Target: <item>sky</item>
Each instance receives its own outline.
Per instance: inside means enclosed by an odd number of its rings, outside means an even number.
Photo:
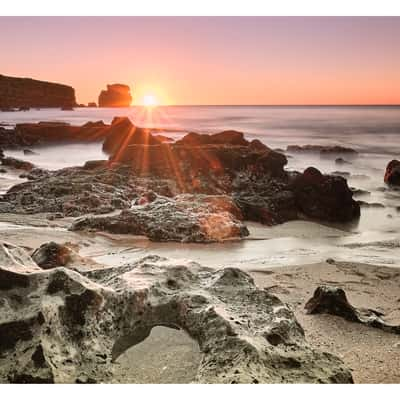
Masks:
[[[400,17],[0,17],[0,74],[26,77],[63,83],[74,86],[78,103],[97,102],[99,93],[109,83],[122,83],[130,85],[134,104],[141,104],[145,96],[153,95],[161,105],[239,105],[368,104],[400,104]]]

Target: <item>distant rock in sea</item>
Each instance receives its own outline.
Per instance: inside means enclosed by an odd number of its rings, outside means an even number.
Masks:
[[[92,108],[96,108],[97,106],[96,102],[89,102],[87,106],[88,107]]]
[[[52,107],[56,108],[67,107],[74,107],[76,104],[74,88],[61,84],[42,81],[26,78],[11,77],[0,75],[0,109],[5,110],[16,108],[22,110],[27,110],[31,107]]]
[[[129,107],[132,101],[132,97],[130,92],[130,88],[128,85],[120,84],[111,84],[107,86],[107,90],[101,91],[98,101],[99,107]]]

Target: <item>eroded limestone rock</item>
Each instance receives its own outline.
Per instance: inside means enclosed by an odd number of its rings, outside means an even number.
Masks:
[[[216,242],[230,239],[241,238],[249,234],[248,230],[240,220],[243,218],[241,212],[228,196],[209,196],[184,194],[173,198],[161,197],[151,197],[150,202],[147,196],[145,203],[123,211],[118,215],[103,217],[91,217],[78,220],[72,225],[71,230],[81,230],[86,229],[107,231],[113,233],[144,235],[155,241],[205,242]]]
[[[304,333],[290,309],[275,296],[257,288],[249,275],[235,268],[213,271],[195,263],[181,264],[151,255],[133,264],[89,272],[85,276],[62,267],[40,272],[22,273],[13,272],[9,287],[0,288],[2,310],[0,317],[0,382],[50,382],[61,383],[84,382],[115,382],[113,361],[128,348],[144,340],[154,326],[165,326],[183,329],[199,343],[202,357],[195,381],[205,383],[277,383],[304,382],[351,383],[352,379],[350,372],[336,356],[312,349],[305,341]]]

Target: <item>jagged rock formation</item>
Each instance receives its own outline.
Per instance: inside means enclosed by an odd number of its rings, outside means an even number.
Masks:
[[[218,196],[190,195],[186,194],[177,196],[173,198],[157,197],[147,204],[135,206],[127,210],[122,211],[119,215],[108,217],[91,217],[78,220],[72,226],[71,230],[81,230],[86,229],[106,231],[113,233],[127,233],[147,236],[150,240],[159,241],[202,242],[202,243],[215,242],[248,236],[249,232],[245,226],[240,220],[243,218],[241,212],[228,196]]]
[[[202,357],[195,381],[203,383],[288,383],[292,382],[335,383],[349,383],[353,381],[350,372],[336,356],[315,350],[307,344],[303,331],[290,309],[275,296],[257,288],[249,275],[235,268],[230,268],[214,271],[194,263],[178,264],[156,256],[151,256],[132,264],[116,267],[97,269],[82,274],[62,267],[43,271],[33,264],[23,269],[10,258],[6,267],[0,267],[0,296],[2,307],[0,318],[0,383],[34,383],[115,382],[113,361],[128,348],[142,341],[149,335],[152,328],[159,325],[183,329],[199,343]],[[9,257],[8,251],[0,247],[0,259]]]
[[[384,182],[390,185],[396,186],[400,186],[400,161],[396,160],[392,160],[387,165],[384,177]]]
[[[132,101],[132,97],[130,92],[130,88],[128,85],[120,84],[112,84],[107,86],[107,90],[102,90],[99,96],[98,103],[99,107],[129,107]]]
[[[26,78],[11,77],[0,75],[0,108],[18,108],[41,107],[72,107],[76,105],[75,95],[75,91],[72,87],[65,85]]]
[[[344,222],[358,218],[360,214],[359,204],[352,198],[353,194],[345,179],[339,176],[322,175],[316,168],[308,168],[302,173],[285,171],[284,167],[287,162],[285,155],[272,150],[257,140],[248,142],[240,132],[228,131],[213,135],[190,134],[175,143],[161,142],[146,129],[136,127],[126,118],[116,118],[111,125],[104,127],[101,123],[85,124],[85,130],[99,132],[106,137],[102,148],[111,153],[108,161],[92,161],[83,166],[46,173],[40,170],[33,170],[26,176],[33,181],[14,186],[0,200],[0,211],[7,212],[11,210],[21,213],[47,212],[75,216],[87,213],[103,214],[118,209],[129,209],[134,201],[150,190],[161,196],[173,197],[183,193],[230,196],[242,212],[244,220],[252,220],[271,225],[299,218],[311,218],[329,221]],[[113,220],[101,222],[101,226],[109,226]],[[139,229],[135,224],[128,231],[133,232]],[[149,229],[144,227],[139,231],[149,233]],[[172,207],[170,202],[164,211]],[[162,237],[151,233],[151,237]]]
[[[387,324],[382,318],[383,314],[375,310],[361,308],[357,308],[351,305],[348,300],[345,291],[340,288],[332,286],[319,286],[315,291],[312,298],[309,299],[305,306],[308,314],[312,314],[325,313],[340,316],[350,321],[360,323],[392,333],[400,334],[400,325],[395,326]]]

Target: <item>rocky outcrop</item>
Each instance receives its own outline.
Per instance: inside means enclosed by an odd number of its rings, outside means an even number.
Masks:
[[[363,324],[386,331],[391,333],[400,334],[400,325],[395,326],[387,324],[382,318],[383,314],[377,311],[370,309],[356,308],[350,304],[343,289],[331,286],[319,286],[315,291],[312,298],[306,303],[305,307],[308,314],[316,314],[323,313],[335,315],[342,317],[347,320]]]
[[[353,198],[353,194],[346,181],[343,177],[337,176],[323,175],[317,168],[309,167],[301,174],[296,177],[291,185],[295,198],[299,210],[309,217],[322,220],[344,222],[360,217],[360,209],[358,204]]]
[[[387,165],[384,177],[384,182],[389,185],[398,186],[400,186],[400,161],[396,160],[392,160]]]
[[[115,117],[112,122],[110,128],[107,133],[107,136],[103,143],[103,151],[109,154],[115,154],[117,158],[120,153],[124,153],[129,146],[137,144],[144,145],[152,145],[161,144],[161,141],[155,138],[151,133],[150,129],[148,129],[137,127],[126,117]]]
[[[99,96],[98,103],[99,107],[129,107],[132,101],[132,97],[130,92],[130,88],[128,85],[120,84],[112,84],[107,86],[107,90],[102,91]]]
[[[175,263],[163,258],[152,256],[131,264],[94,270],[83,275],[62,267],[38,272],[33,266],[23,271],[0,267],[0,296],[3,307],[0,317],[0,383],[75,383],[116,382],[114,361],[126,350],[146,339],[153,327],[161,325],[184,330],[198,342],[203,355],[194,382],[203,383],[348,383],[353,381],[350,372],[336,356],[315,350],[306,343],[303,330],[288,307],[268,291],[258,289],[249,275],[235,268],[230,268],[214,271],[194,263]]]
[[[159,197],[145,198],[145,204],[132,207],[115,216],[84,218],[75,222],[71,229],[76,230],[88,229],[105,231],[113,233],[123,234],[146,235],[150,240],[159,241],[200,242],[204,243],[224,241],[230,239],[238,239],[250,234],[245,226],[241,221],[242,217],[241,212],[228,196],[215,196],[193,195],[186,194],[177,196],[173,198]]]
[[[72,107],[76,105],[75,92],[73,88],[69,86],[60,84],[25,78],[19,78],[0,75],[0,108],[16,108],[43,107]]]
[[[207,135],[205,139],[199,138],[197,134],[191,134],[175,143],[161,143],[147,130],[135,127],[127,118],[118,118],[108,127],[104,146],[111,154],[109,160],[90,161],[83,167],[68,168],[54,172],[32,171],[27,177],[34,180],[12,187],[2,198],[0,210],[31,213],[38,212],[60,213],[71,216],[79,216],[86,213],[102,214],[119,209],[129,209],[137,199],[150,190],[158,195],[172,197],[183,194],[222,195],[229,196],[240,209],[245,220],[252,220],[270,225],[300,218],[310,218],[328,221],[345,222],[359,217],[359,206],[344,178],[322,174],[313,167],[301,173],[285,171],[286,156],[272,150],[257,140],[248,142],[241,133],[229,131],[214,135]],[[150,233],[146,227],[134,227],[130,231]],[[172,201],[163,210],[174,207]],[[188,208],[187,213],[191,212],[189,203],[183,202]],[[149,237],[160,237],[151,233]],[[101,226],[109,225],[103,222]]]

